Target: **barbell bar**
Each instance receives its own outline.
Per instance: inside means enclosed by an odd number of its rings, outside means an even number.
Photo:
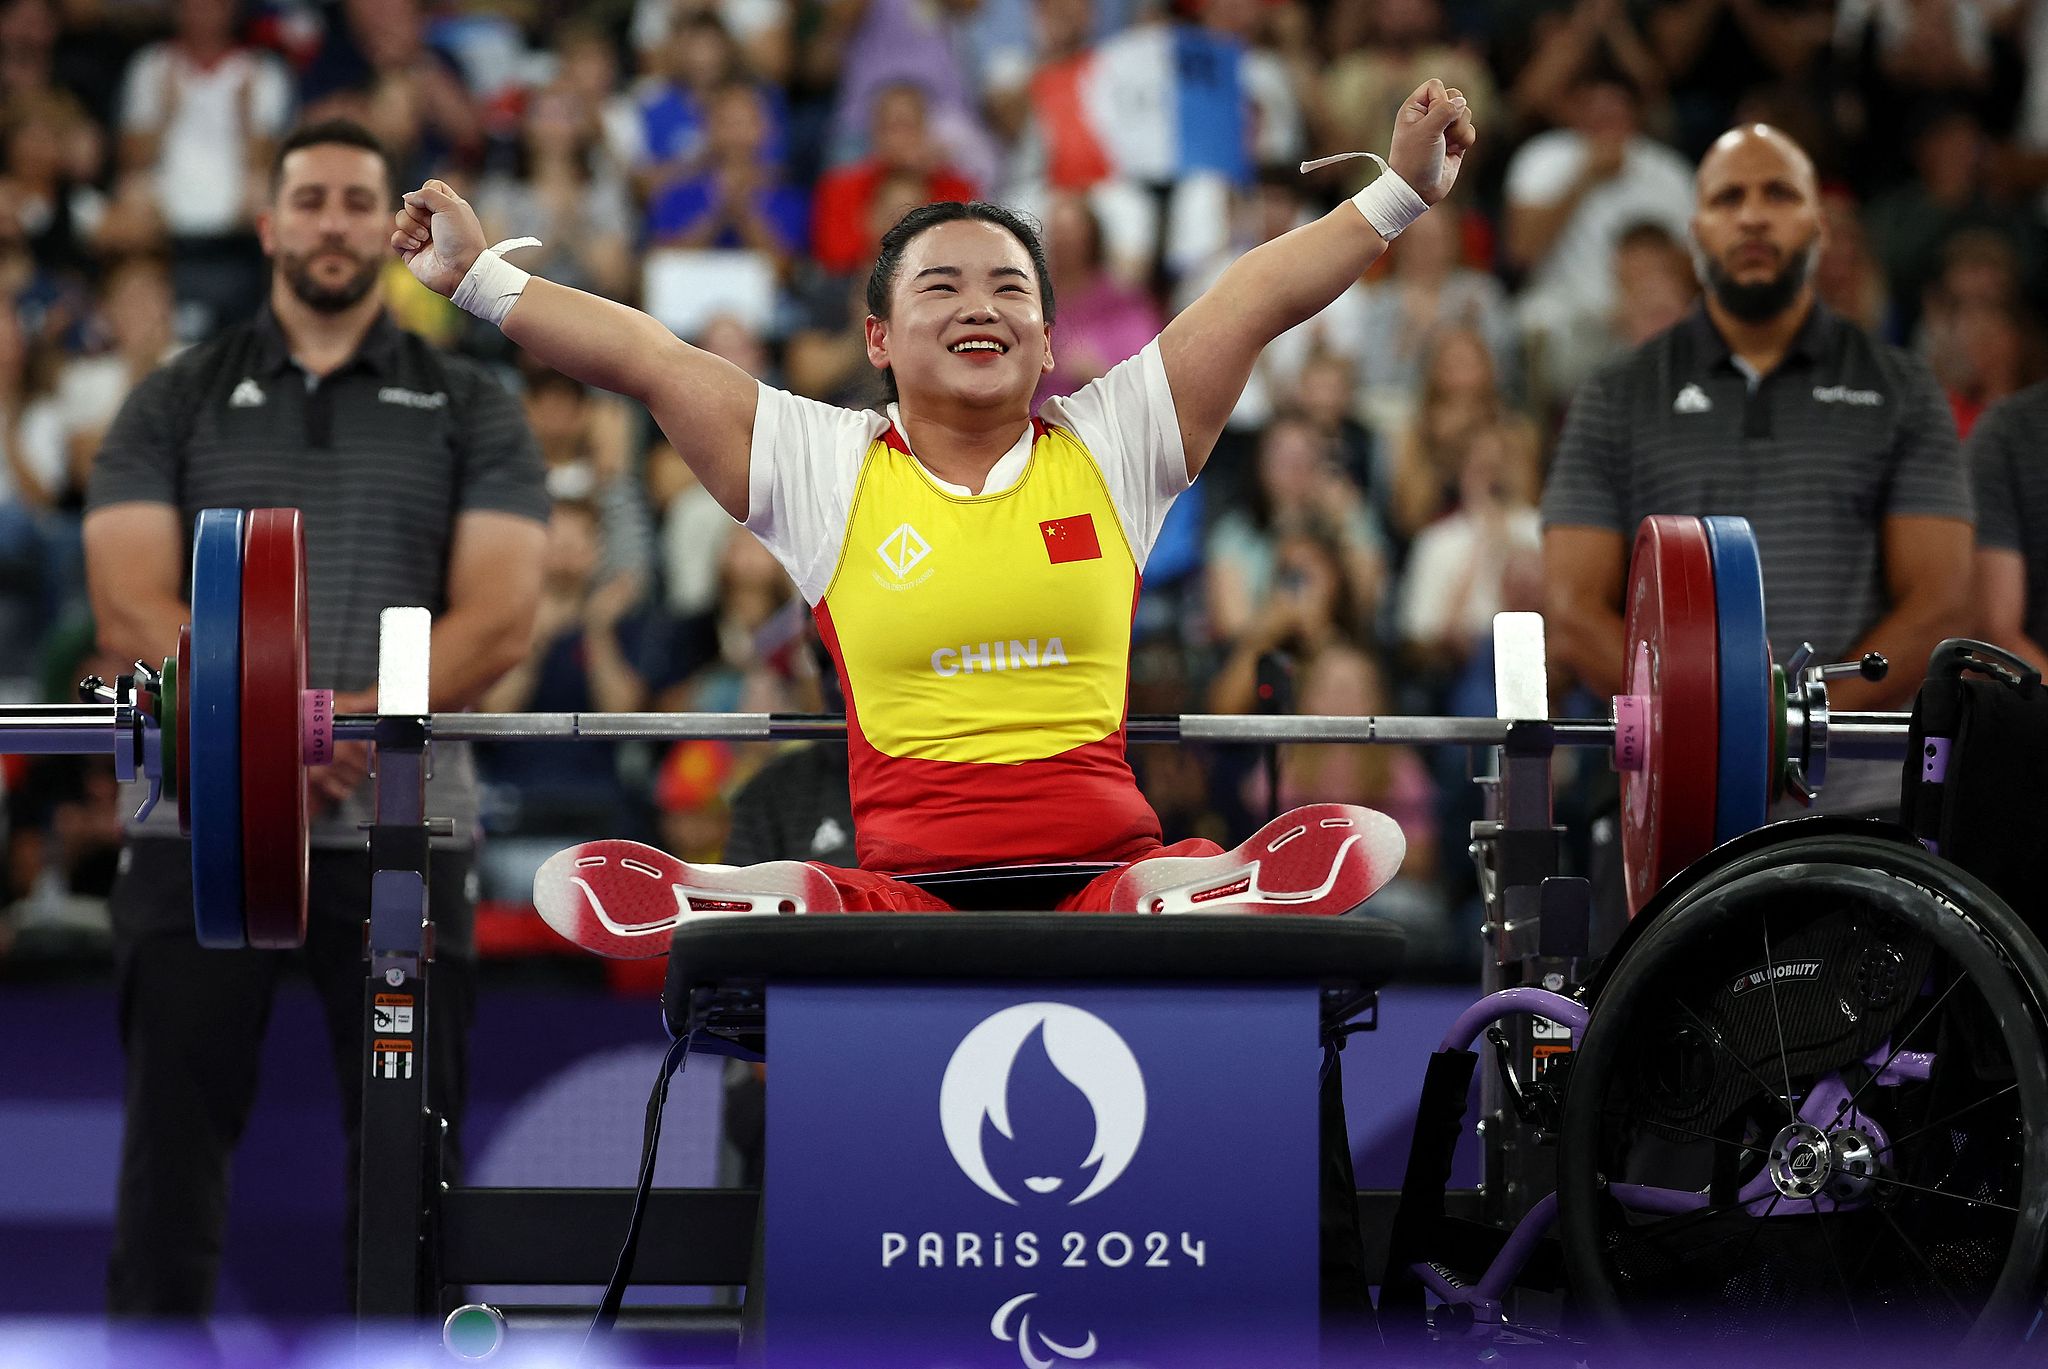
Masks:
[[[138,818],[163,796],[177,794],[194,842],[195,910],[201,941],[210,946],[292,946],[304,940],[308,767],[330,759],[335,742],[374,742],[393,724],[436,741],[844,740],[843,717],[790,713],[522,713],[334,714],[331,692],[307,689],[304,531],[296,510],[206,510],[194,530],[192,625],[159,670],[140,665],[112,685],[88,679],[78,704],[0,706],[0,753],[111,754],[118,777],[151,783]],[[1777,665],[1764,639],[1761,573],[1753,538],[1743,520],[1650,517],[1638,532],[1627,591],[1625,690],[1606,719],[1191,714],[1129,718],[1126,733],[1135,742],[1398,744],[1607,750],[1621,776],[1624,856],[1632,907],[1711,847],[1763,822],[1770,804],[1787,793],[1810,799],[1824,782],[1829,758],[1901,760],[1907,741],[1906,713],[1829,713],[1826,681],[1883,663],[1813,664],[1809,650]]]

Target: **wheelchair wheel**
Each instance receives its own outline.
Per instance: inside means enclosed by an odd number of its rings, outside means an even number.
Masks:
[[[1604,979],[1569,1079],[1558,1149],[1559,1232],[1575,1302],[1594,1337],[1635,1345],[1728,1341],[1803,1331],[1843,1350],[1915,1347],[1984,1350],[2016,1346],[2039,1311],[2048,1267],[2048,954],[2010,908],[1974,879],[1913,847],[1868,836],[1802,835],[1732,860],[1664,906]]]

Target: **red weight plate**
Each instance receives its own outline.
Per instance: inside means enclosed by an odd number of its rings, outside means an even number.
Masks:
[[[1626,615],[1625,693],[1645,698],[1648,728],[1644,769],[1621,775],[1624,866],[1631,913],[1638,911],[1667,879],[1708,852],[1714,845],[1719,744],[1717,615],[1710,546],[1704,524],[1696,518],[1665,515],[1646,518],[1639,528],[1631,558]]]
[[[303,944],[306,926],[309,822],[307,779],[302,757],[300,705],[307,677],[307,601],[300,513],[293,509],[261,509],[250,513],[243,568],[241,666],[244,894],[248,944],[253,947],[288,948]]]
[[[175,728],[176,797],[181,835],[191,836],[190,807],[190,688],[191,626],[187,624],[181,627],[176,651],[177,683],[175,698],[175,718],[171,725]]]

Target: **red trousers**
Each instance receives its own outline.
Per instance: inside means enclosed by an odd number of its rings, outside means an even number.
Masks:
[[[813,865],[832,881],[842,896],[845,912],[949,912],[955,909],[932,892],[885,873],[820,865]],[[1121,866],[1103,873],[1056,905],[1055,912],[1129,913],[1137,910],[1113,906],[1110,896],[1125,867]],[[1224,849],[1207,839],[1192,838],[1160,847],[1139,858],[1214,856]]]

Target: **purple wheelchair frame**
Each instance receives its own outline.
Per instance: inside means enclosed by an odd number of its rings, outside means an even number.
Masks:
[[[1447,1277],[1433,1264],[1422,1262],[1409,1266],[1426,1290],[1444,1304],[1461,1307],[1471,1315],[1470,1335],[1484,1335],[1506,1323],[1503,1301],[1537,1245],[1556,1222],[1558,1198],[1553,1191],[1527,1210],[1485,1272],[1469,1286]],[[1446,1032],[1438,1051],[1468,1051],[1487,1028],[1517,1015],[1546,1019],[1569,1028],[1575,1040],[1581,1040],[1591,1017],[1590,1008],[1560,993],[1531,986],[1491,992],[1466,1009]],[[1799,1104],[1794,1119],[1824,1136],[1841,1123],[1860,1131],[1872,1141],[1867,1161],[1873,1170],[1892,1144],[1883,1127],[1856,1106],[1860,1091],[1852,1092],[1837,1073],[1822,1077]],[[1708,1193],[1616,1182],[1608,1190],[1625,1207],[1639,1213],[1674,1216],[1705,1209],[1710,1203]],[[1879,1071],[1865,1086],[1888,1087],[1931,1078],[1936,1053],[1894,1049],[1881,1044],[1864,1063]],[[1737,1193],[1741,1209],[1761,1219],[1773,1215],[1786,1198],[1774,1183],[1768,1164]],[[1854,1210],[1863,1201],[1861,1193],[1845,1197],[1821,1193],[1797,1201],[1818,1211]],[[1745,1143],[1745,1147],[1770,1156],[1767,1147]]]

